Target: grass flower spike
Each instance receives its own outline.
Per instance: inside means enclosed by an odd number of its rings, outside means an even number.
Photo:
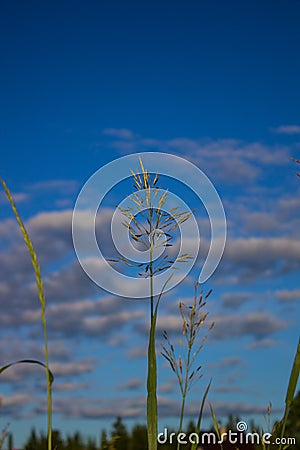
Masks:
[[[179,340],[180,350],[186,353],[185,355],[177,358],[175,348],[169,338],[167,331],[163,333],[164,342],[161,354],[167,360],[176,376],[179,384],[181,396],[181,405],[179,426],[178,433],[182,432],[183,423],[187,394],[190,390],[193,384],[202,377],[201,370],[201,365],[196,364],[198,355],[202,348],[208,334],[201,336],[201,331],[209,313],[203,311],[207,299],[212,291],[210,291],[204,298],[202,292],[198,296],[198,281],[194,286],[195,291],[194,298],[192,305],[187,305],[180,301],[179,308],[182,320],[182,330],[183,340]],[[210,383],[204,395],[200,410],[197,428],[200,428],[200,425],[204,404],[210,385]],[[214,322],[209,327],[208,333],[213,328]],[[180,445],[178,441],[178,450]]]

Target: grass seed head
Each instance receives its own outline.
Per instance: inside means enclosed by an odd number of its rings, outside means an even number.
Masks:
[[[134,191],[130,198],[133,205],[125,208],[118,207],[120,211],[126,219],[122,223],[129,233],[131,239],[143,247],[150,252],[155,248],[162,247],[165,249],[161,257],[151,263],[151,271],[146,263],[139,275],[145,277],[152,277],[157,273],[170,269],[176,270],[175,263],[180,263],[185,262],[191,257],[187,254],[180,254],[174,259],[169,257],[166,253],[167,249],[173,245],[171,241],[175,238],[171,233],[191,216],[192,212],[180,212],[177,207],[171,208],[170,211],[164,211],[168,193],[167,189],[162,193],[158,185],[159,177],[157,171],[153,178],[145,167],[141,158],[139,158],[140,171],[130,170],[133,179]],[[114,257],[110,262],[123,262],[130,267],[142,267],[140,265],[121,257],[117,258]]]

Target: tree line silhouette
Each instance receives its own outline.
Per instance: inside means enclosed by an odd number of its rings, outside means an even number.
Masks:
[[[147,450],[148,446],[147,437],[147,429],[146,425],[140,424],[135,424],[129,432],[121,417],[117,417],[113,423],[110,431],[102,430],[98,439],[89,438],[85,439],[78,431],[64,438],[59,430],[53,430],[53,450]],[[296,444],[292,446],[292,450],[300,450],[300,390],[293,402],[289,415],[285,436],[296,438]],[[47,447],[47,437],[45,433],[39,433],[33,428],[22,450],[45,450]],[[236,450],[237,446],[241,450],[260,450],[251,444],[235,445],[224,442],[222,446],[224,450]],[[223,427],[228,430],[235,430],[237,422],[241,419],[230,415]],[[158,445],[159,450],[176,450],[177,446],[177,441],[175,438],[172,443],[168,442]],[[9,432],[3,449],[14,450],[13,441],[13,436]],[[220,444],[212,445],[201,446],[202,450],[213,450],[217,449],[222,450]],[[194,422],[190,421],[186,429],[187,436],[194,432],[195,428]],[[258,431],[261,427],[256,427],[253,422],[249,424],[249,431]],[[190,450],[191,444],[181,445],[181,450]],[[177,435],[176,430],[168,430],[169,435],[174,431]],[[208,431],[213,431],[213,427]]]

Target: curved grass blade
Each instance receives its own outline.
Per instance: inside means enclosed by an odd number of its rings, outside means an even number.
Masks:
[[[46,369],[49,373],[50,384],[52,385],[53,381],[54,381],[54,377],[53,373],[49,370],[43,362],[37,360],[29,359],[22,359],[24,360],[19,360],[8,364],[4,366],[0,367],[0,374],[2,373],[9,368],[15,365],[20,364],[33,364],[41,366]]]
[[[293,401],[298,381],[300,369],[300,339],[298,345],[291,372],[288,385],[285,402],[285,408],[284,415],[281,421],[281,442],[283,441],[286,425],[287,420],[291,405]],[[281,443],[278,449],[281,450],[283,444]]]
[[[211,414],[213,421],[214,428],[218,438],[218,443],[219,443],[222,450],[223,450],[221,435],[220,429],[211,403],[209,403]]]
[[[212,379],[211,379],[205,391],[204,395],[202,399],[200,408],[199,413],[198,419],[195,431],[196,434],[199,435],[200,431],[201,424],[204,407],[206,399],[207,396],[211,385]],[[195,441],[192,445],[191,450],[196,450],[198,446],[198,445]]]

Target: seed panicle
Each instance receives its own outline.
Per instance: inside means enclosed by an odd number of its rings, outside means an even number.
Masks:
[[[167,212],[163,210],[165,204],[167,199],[168,191],[166,190],[161,193],[159,185],[159,175],[156,171],[154,177],[145,168],[142,159],[139,157],[140,172],[135,172],[130,170],[133,180],[135,191],[129,197],[134,205],[123,208],[118,206],[118,208],[125,218],[122,224],[127,229],[132,240],[147,250],[153,249],[159,247],[163,247],[165,252],[168,248],[172,247],[174,237],[171,233],[190,217],[193,212],[182,212],[178,211],[178,207],[173,207]],[[111,262],[122,262],[131,267],[143,267],[143,271],[139,272],[139,276],[147,278],[169,269],[176,270],[175,263],[185,263],[190,257],[187,253],[177,255],[174,259],[169,257],[168,254],[164,254],[152,264],[152,270],[149,270],[149,264],[138,264],[123,257],[115,257],[107,260]]]

